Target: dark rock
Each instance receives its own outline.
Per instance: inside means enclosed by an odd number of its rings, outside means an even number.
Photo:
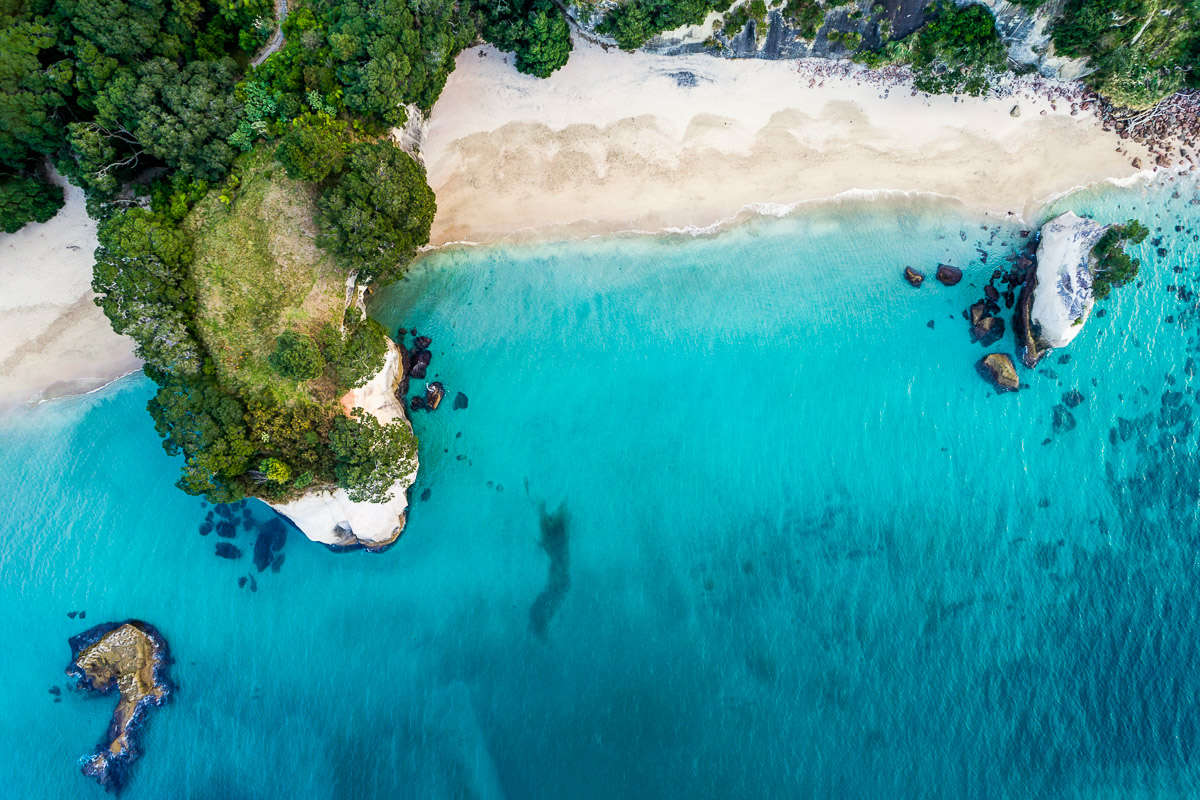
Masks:
[[[420,379],[424,379],[427,373],[427,369],[431,360],[431,353],[427,350],[416,349],[412,353],[412,366],[410,372],[411,376]]]
[[[976,368],[980,375],[996,388],[998,392],[1017,391],[1020,387],[1019,377],[1011,358],[1007,354],[999,353],[993,353],[986,356],[977,363]]]
[[[433,411],[437,409],[445,395],[445,391],[444,386],[439,382],[435,381],[430,383],[426,386],[425,401],[428,410]]]
[[[241,550],[231,543],[221,542],[216,545],[215,554],[219,557],[232,560],[239,559],[242,555]]]
[[[925,279],[925,275],[921,272],[916,270],[907,265],[904,270],[904,278],[910,285],[919,289]]]
[[[428,501],[431,496],[431,488],[425,488],[421,493],[420,500],[424,501]]]
[[[83,619],[85,619],[87,615],[86,611],[82,610],[78,612],[78,618],[82,620]]]
[[[468,408],[468,398],[463,392],[457,392],[453,404],[453,410],[460,410]]]
[[[970,329],[971,342],[978,342],[985,347],[989,347],[1001,339],[1005,331],[1005,324],[1002,318],[989,316],[981,319],[979,323]]]
[[[987,315],[987,310],[985,302],[981,300],[971,305],[968,310],[969,320],[972,326],[978,325]]]
[[[984,292],[986,299],[992,302],[998,302],[1000,298],[1000,293],[993,285],[989,284],[984,287]]]
[[[52,686],[49,690],[49,694],[56,696],[61,696],[61,689],[57,686]]]
[[[428,337],[424,336],[419,336],[414,339],[415,348],[419,350],[427,350],[433,341]]]
[[[283,565],[286,556],[282,552],[275,557],[270,566],[272,573],[278,573]]]
[[[960,268],[945,264],[939,264],[935,277],[943,284],[947,286],[953,286],[959,283],[962,278],[962,272]]]
[[[1070,362],[1072,358],[1070,354],[1062,354],[1057,359],[1057,364],[1064,365]]]
[[[213,523],[210,521],[204,521],[199,527],[199,533],[201,536],[205,536],[209,535],[212,531],[214,527]]]
[[[1052,426],[1055,433],[1064,433],[1073,430],[1076,426],[1076,420],[1066,406],[1060,404],[1054,406],[1052,410]]]
[[[71,612],[67,612],[67,616],[71,619],[75,619],[77,616],[78,612],[76,611],[69,611]]]
[[[935,329],[935,324],[934,320],[929,320],[927,323],[927,327],[931,329]]]
[[[236,523],[228,521],[222,521],[216,527],[217,536],[224,538],[235,538],[237,528]]]
[[[1085,398],[1083,394],[1076,389],[1072,389],[1064,394],[1062,399],[1067,408],[1076,408],[1084,402]]]
[[[238,578],[237,584],[239,588],[244,588],[247,582],[247,579],[244,575]]]

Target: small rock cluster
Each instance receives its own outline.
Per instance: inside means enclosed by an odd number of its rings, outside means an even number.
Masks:
[[[399,328],[397,340],[401,343],[401,350],[404,355],[404,375],[400,385],[397,389],[397,398],[403,403],[408,392],[410,378],[425,379],[432,359],[430,347],[433,341],[430,337],[419,335],[416,329]],[[408,401],[409,409],[414,410],[436,411],[447,394],[443,383],[435,380],[427,383],[423,393],[415,395]],[[459,391],[453,402],[453,410],[467,409],[468,405],[468,397]],[[403,346],[404,338],[411,333],[413,337],[413,347],[408,351]]]

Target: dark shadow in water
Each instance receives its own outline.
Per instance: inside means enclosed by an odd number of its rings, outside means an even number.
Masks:
[[[569,563],[569,527],[570,517],[564,500],[553,513],[547,513],[545,501],[539,504],[541,538],[539,543],[549,558],[547,583],[530,607],[530,628],[540,638],[545,640],[549,623],[561,605],[564,597],[570,586]]]

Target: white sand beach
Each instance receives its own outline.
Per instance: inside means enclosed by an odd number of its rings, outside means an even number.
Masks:
[[[66,206],[51,220],[43,224],[29,224],[15,234],[0,234],[0,412],[29,401],[89,391],[139,367],[131,339],[114,334],[101,310],[93,304],[91,286],[93,251],[97,245],[95,221],[87,218],[83,191],[67,184]]]
[[[438,204],[431,244],[513,238],[574,237],[614,231],[702,228],[733,217],[755,204],[773,209],[859,190],[925,192],[949,196],[986,211],[1031,216],[1044,201],[1080,185],[1134,176],[1133,157],[1152,165],[1141,146],[1104,131],[1092,112],[1072,108],[1073,87],[1036,78],[1009,79],[1007,96],[989,99],[915,95],[910,85],[842,63],[823,61],[728,60],[701,54],[669,57],[607,50],[577,39],[569,64],[545,81],[516,73],[509,56],[487,46],[464,51],[431,115],[423,152]]]

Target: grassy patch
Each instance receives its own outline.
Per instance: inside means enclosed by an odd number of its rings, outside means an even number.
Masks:
[[[288,328],[313,335],[325,322],[337,326],[343,316],[346,272],[316,244],[317,229],[314,219],[316,192],[310,185],[287,178],[284,170],[265,153],[252,153],[239,162],[235,171],[237,187],[212,190],[193,210],[186,223],[193,233],[195,257],[191,272],[197,288],[197,328],[215,363],[220,382],[244,394],[263,388],[287,405],[312,394],[319,401],[332,400],[332,390],[319,380],[300,385],[279,375],[268,362],[278,335]]]

